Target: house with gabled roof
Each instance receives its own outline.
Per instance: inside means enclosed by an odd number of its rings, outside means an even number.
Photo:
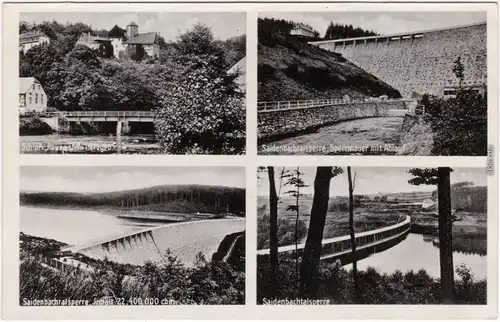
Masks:
[[[113,49],[113,56],[116,58],[124,58],[126,54],[131,55],[138,55],[140,50],[142,49],[146,55],[154,58],[159,58],[159,35],[157,32],[139,33],[139,29],[138,25],[131,21],[127,26],[125,30],[116,25],[109,31],[108,37],[98,37],[90,35],[81,35],[79,41],[75,44],[82,44],[94,49],[98,49],[102,42],[109,42]]]
[[[44,112],[47,108],[47,96],[40,82],[36,78],[32,77],[19,77],[19,105],[20,113],[22,114],[26,112]]]
[[[234,81],[238,86],[238,87],[241,92],[245,92],[246,88],[246,56],[245,56],[229,69],[227,72],[228,75],[237,75]]]
[[[30,32],[25,32],[20,34],[19,37],[19,51],[24,53],[25,54],[31,48],[45,44],[49,44],[50,40],[48,36],[44,33],[40,31],[28,31]]]

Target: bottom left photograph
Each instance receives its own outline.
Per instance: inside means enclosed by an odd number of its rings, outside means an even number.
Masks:
[[[59,166],[24,166],[20,168],[19,296],[20,306],[128,305],[245,304],[245,169],[241,167],[181,167],[93,166],[89,167]]]

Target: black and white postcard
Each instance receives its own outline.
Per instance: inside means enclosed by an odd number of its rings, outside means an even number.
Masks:
[[[270,167],[261,167],[259,171],[257,245],[257,296],[259,304],[305,304],[461,304],[486,305],[487,299],[487,176],[483,168],[395,168],[333,167]]]
[[[245,150],[245,119],[246,21],[244,12],[136,12],[22,12],[19,18],[19,116],[20,152],[35,154],[224,154],[243,154]]]
[[[260,154],[305,155],[436,155],[487,156],[487,20],[485,11],[461,12],[358,12],[338,11],[334,12],[276,12],[260,13],[258,20],[258,135]]]
[[[3,7],[2,64],[2,264],[2,318],[26,320],[129,320],[216,319],[220,320],[429,319],[496,319],[498,314],[498,125],[499,115],[498,4],[483,2],[299,2],[220,1],[216,2],[75,2],[60,3],[5,3]]]
[[[20,188],[19,277],[19,305],[24,306],[162,305],[201,304],[244,304],[245,276],[245,180],[243,168],[229,167],[61,167],[46,167],[33,166],[21,168]]]

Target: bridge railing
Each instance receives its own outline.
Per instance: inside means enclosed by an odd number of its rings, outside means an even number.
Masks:
[[[350,101],[339,99],[320,99],[318,100],[306,100],[284,101],[265,101],[257,103],[257,108],[258,112],[268,111],[283,110],[295,109],[302,108],[309,108],[332,105],[336,105],[358,103],[363,103],[386,102],[404,102],[412,100],[400,99],[389,99],[381,100],[371,99],[373,100],[356,99],[348,100]]]

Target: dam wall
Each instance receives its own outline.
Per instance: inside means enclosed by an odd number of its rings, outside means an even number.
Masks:
[[[459,81],[453,72],[454,61],[460,56],[464,69],[464,80],[463,85],[472,87],[486,85],[487,75],[487,26],[485,22],[472,25],[441,29],[381,36],[374,36],[313,42],[309,43],[324,49],[341,54],[347,59],[398,90],[403,97],[411,97],[413,92],[420,94],[444,95],[445,88],[455,88],[459,85]]]
[[[314,107],[265,111],[259,111],[258,116],[258,136],[259,140],[271,140],[315,130],[319,127],[340,122],[359,118],[372,117],[388,116],[389,109],[406,109],[405,102],[399,101],[380,101],[378,102],[346,103],[344,104]]]
[[[211,261],[213,254],[217,252],[221,243],[227,235],[245,231],[245,219],[218,219],[175,223],[136,232],[123,236],[111,238],[88,245],[71,247],[70,251],[83,254],[89,257],[100,260],[106,259],[123,264],[142,265],[147,261],[158,262],[165,261],[165,254],[167,249],[171,250],[171,254],[177,257],[187,266],[191,266],[200,251],[207,259]]]
[[[410,232],[411,226],[411,217],[407,215],[402,221],[390,226],[355,234],[355,239],[357,251],[356,252],[358,260],[374,252],[382,251],[398,243]],[[344,265],[348,263],[352,260],[351,255],[352,251],[350,235],[325,239],[322,240],[322,249],[321,260],[334,261],[338,259]],[[278,253],[285,254],[294,255],[295,251],[295,245],[287,245],[278,248]],[[270,249],[262,249],[257,251],[257,255],[262,258],[268,258]],[[299,256],[302,256],[306,243],[302,243],[297,246]]]

